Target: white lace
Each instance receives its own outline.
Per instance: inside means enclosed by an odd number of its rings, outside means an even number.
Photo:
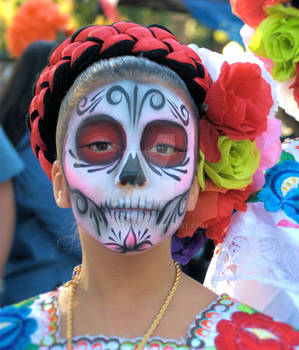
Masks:
[[[264,283],[269,283],[277,287],[293,292],[299,293],[299,234],[298,229],[280,227],[276,226],[279,220],[286,218],[282,212],[270,213],[264,209],[263,203],[248,203],[248,209],[246,213],[238,212],[234,214],[225,241],[216,248],[212,263],[209,269],[205,283],[210,287],[215,290],[217,289],[217,284],[222,281],[235,281],[239,279],[244,279],[257,280]]]

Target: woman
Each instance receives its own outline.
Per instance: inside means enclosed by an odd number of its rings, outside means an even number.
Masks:
[[[3,256],[0,267],[4,283],[0,304],[2,306],[18,302],[43,292],[53,289],[67,281],[74,265],[80,262],[79,242],[71,240],[74,221],[71,209],[61,210],[57,207],[53,195],[52,187],[33,154],[30,143],[30,135],[26,121],[31,100],[33,96],[33,87],[36,77],[47,63],[48,56],[56,43],[44,41],[38,41],[31,44],[16,63],[12,76],[3,93],[0,103],[0,121],[7,136],[14,147],[22,164],[22,168],[14,178],[11,184],[11,195],[12,207],[16,209],[16,215],[12,220],[11,230],[2,225],[1,240],[7,240],[7,244],[1,244]],[[11,160],[0,164],[8,171],[13,167],[14,161],[12,157]],[[3,202],[9,200],[7,196],[0,196],[1,205],[8,206]],[[4,211],[0,213],[6,218],[5,222],[8,222],[8,216]],[[2,174],[6,173],[1,170]],[[47,278],[43,278],[47,274]]]
[[[198,118],[203,111],[202,104],[211,79],[199,56],[189,48],[180,44],[170,32],[158,25],[145,27],[132,23],[119,22],[109,26],[94,26],[82,28],[52,53],[49,63],[38,80],[30,110],[30,120],[32,147],[42,166],[53,183],[54,194],[58,205],[63,208],[72,207],[78,226],[82,248],[82,265],[74,270],[73,280],[60,289],[2,310],[1,317],[0,346],[22,349],[32,346],[48,349],[96,348],[113,349],[155,348],[168,349],[192,349],[203,348],[231,349],[238,344],[248,349],[258,346],[283,344],[290,349],[299,343],[299,334],[289,326],[279,323],[226,296],[219,297],[201,285],[180,272],[179,265],[173,262],[171,251],[171,239],[181,225],[186,211],[192,211],[197,204],[199,191],[197,176],[198,148]],[[178,256],[177,245],[173,244],[173,252]]]

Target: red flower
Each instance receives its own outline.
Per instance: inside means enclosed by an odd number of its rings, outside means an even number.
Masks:
[[[240,18],[247,24],[252,28],[256,28],[259,24],[267,15],[265,10],[267,6],[272,6],[279,2],[285,2],[281,0],[249,0],[251,1],[245,0],[230,0],[231,5],[233,13]]]
[[[221,189],[215,186],[211,181],[207,180],[206,183],[206,190],[199,193],[197,204],[193,211],[187,212],[177,234],[178,237],[192,236],[195,231],[198,227],[207,228],[206,235],[209,238],[214,240],[216,244],[223,242],[227,229],[231,220],[233,210],[237,210],[246,211],[247,209],[246,201],[252,192],[252,184],[242,190],[228,190],[223,188]]]
[[[218,142],[219,134],[214,125],[205,117],[202,117],[199,123],[200,143],[200,148],[204,154],[205,156],[205,160],[210,162],[217,163],[221,158],[221,154],[218,148]]]
[[[299,109],[299,61],[296,65],[296,75],[295,82],[288,88],[293,89],[294,89],[293,92],[294,98],[297,103]]]
[[[235,63],[230,65],[225,61],[221,68],[220,74],[217,80],[208,91],[205,102],[208,106],[206,114],[210,122],[215,125],[216,129],[223,133],[231,139],[238,140],[250,139],[252,141],[266,130],[267,126],[267,117],[273,104],[270,85],[264,79],[261,74],[261,69],[257,64],[249,63]]]
[[[217,350],[243,350],[247,349],[256,350],[295,350],[295,346],[299,344],[299,332],[294,330],[291,326],[280,322],[276,322],[270,317],[259,313],[249,314],[242,312],[235,312],[232,316],[231,321],[227,320],[221,320],[218,324],[216,329],[219,334],[215,337],[215,343]]]
[[[252,192],[252,185],[248,185],[244,190],[230,190],[225,193],[218,193],[218,208],[216,217],[206,222],[205,225],[207,227],[206,236],[210,239],[214,240],[216,245],[223,242],[225,236],[232,217],[233,210],[247,211],[246,201]]]

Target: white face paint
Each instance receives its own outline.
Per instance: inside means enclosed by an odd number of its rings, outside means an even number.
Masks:
[[[73,212],[80,226],[89,234],[107,247],[114,251],[123,253],[144,251],[157,244],[176,232],[183,219],[194,172],[195,141],[194,118],[182,99],[169,90],[159,85],[129,81],[118,81],[93,90],[80,100],[70,118],[64,146],[63,165],[67,182],[70,189]]]

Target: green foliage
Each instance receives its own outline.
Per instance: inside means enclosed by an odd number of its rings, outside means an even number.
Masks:
[[[92,24],[95,20],[99,12],[99,8],[98,1],[92,0],[73,0],[73,14],[72,14],[78,25],[78,27],[80,27]]]

